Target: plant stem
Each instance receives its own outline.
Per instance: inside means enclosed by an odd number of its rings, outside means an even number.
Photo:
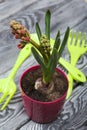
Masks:
[[[48,62],[48,60],[46,56],[41,50],[40,45],[39,45],[34,41],[31,39],[30,40],[31,44],[40,52],[43,57],[45,63],[47,64]]]
[[[31,39],[30,40],[31,44],[36,48],[38,48],[36,49],[40,51],[40,47],[36,42]]]

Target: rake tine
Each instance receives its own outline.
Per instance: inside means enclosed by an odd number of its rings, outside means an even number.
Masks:
[[[3,95],[0,99],[0,103],[2,103],[7,96],[7,94],[3,94]]]
[[[75,31],[73,35],[72,39],[73,37],[72,41],[72,45],[76,45],[75,44],[77,41],[77,37],[76,32]]]
[[[10,95],[4,104],[1,108],[0,110],[4,110],[5,108],[8,104],[13,96],[14,95]]]
[[[78,34],[77,44],[76,42],[77,46],[80,46],[82,33],[80,31]]]
[[[85,31],[82,39],[82,45],[81,46],[85,47],[86,46],[85,41],[86,43],[86,33]]]

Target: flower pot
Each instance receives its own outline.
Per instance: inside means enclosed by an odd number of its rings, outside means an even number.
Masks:
[[[33,99],[25,94],[25,93],[22,87],[22,81],[26,74],[30,73],[30,72],[34,71],[39,68],[41,67],[39,65],[35,65],[37,66],[34,66],[26,70],[22,75],[20,80],[20,84],[21,88],[20,86],[21,89],[23,101],[25,109],[26,112],[30,119],[36,122],[41,123],[47,123],[52,121],[56,119],[59,113],[60,113],[64,103],[66,97],[67,91],[66,89],[66,91],[61,97],[55,100],[47,102],[38,101]],[[66,76],[62,70],[58,68],[56,68],[56,72],[57,70],[59,74],[60,73],[64,76],[67,81],[67,85],[68,83],[68,81]],[[68,85],[67,88],[68,90]],[[29,85],[28,86],[29,88]]]

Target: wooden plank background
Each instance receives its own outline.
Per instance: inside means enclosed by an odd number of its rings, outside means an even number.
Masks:
[[[35,33],[35,29],[34,25],[37,20],[42,27],[42,31],[44,31],[44,16],[45,12],[48,8],[50,9],[52,13],[51,30],[51,37],[55,39],[56,32],[59,28],[61,31],[61,39],[68,25],[71,29],[75,31],[81,31],[82,33],[87,32],[87,0],[34,0],[13,0],[15,1],[9,0],[0,0],[0,78],[2,78],[7,77],[15,62],[19,53],[19,51],[16,46],[17,46],[18,41],[14,38],[9,27],[9,21],[13,19],[17,20],[27,27],[31,33]],[[19,87],[19,80],[21,75],[26,68],[36,64],[36,62],[33,57],[32,54],[24,63],[19,69],[15,78],[15,81],[17,85],[17,91],[15,95],[12,99],[7,107],[4,111],[0,111],[0,130],[87,130],[87,82],[83,84],[79,84],[75,82],[76,87],[73,91],[73,93],[70,99],[65,102],[63,109],[59,117],[54,122],[46,124],[39,124],[32,121],[28,118],[24,110],[20,92]],[[77,64],[77,67],[82,70],[85,74],[87,77],[87,52],[85,55],[80,58]],[[67,45],[62,56],[69,61],[69,54],[67,50]]]

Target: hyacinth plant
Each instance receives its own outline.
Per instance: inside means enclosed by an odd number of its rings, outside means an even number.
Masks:
[[[12,28],[12,32],[15,36],[16,39],[21,39],[20,43],[18,45],[19,48],[23,48],[26,44],[32,44],[32,48],[31,49],[34,56],[37,61],[41,66],[42,72],[43,73],[43,77],[38,80],[38,78],[35,84],[35,89],[41,90],[39,89],[43,87],[41,86],[45,86],[45,87],[49,84],[51,84],[53,89],[53,87],[52,78],[55,71],[55,69],[58,63],[58,61],[62,53],[67,42],[68,37],[69,33],[69,26],[66,31],[63,39],[61,43],[60,38],[60,31],[58,31],[55,39],[53,47],[51,47],[50,38],[50,24],[51,14],[50,10],[47,10],[45,16],[45,33],[44,35],[41,31],[41,29],[37,21],[36,26],[36,31],[39,41],[39,43],[37,43],[32,39],[31,38],[30,32],[22,25],[18,22],[14,20],[13,19],[10,23],[10,27]]]

